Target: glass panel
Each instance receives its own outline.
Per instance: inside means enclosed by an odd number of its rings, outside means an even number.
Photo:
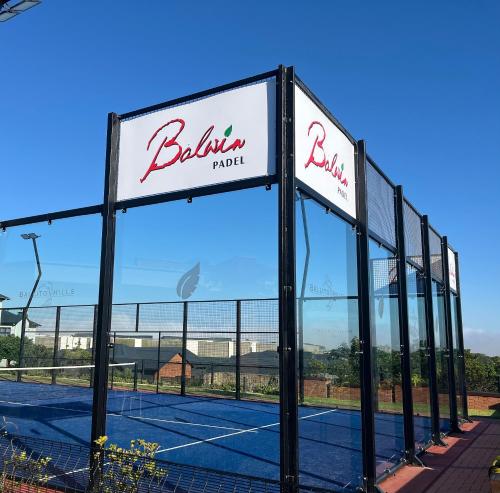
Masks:
[[[457,403],[457,413],[459,418],[464,418],[463,374],[462,372],[463,356],[460,348],[457,319],[457,296],[450,292],[451,319],[452,337],[454,361],[454,369]]]
[[[362,484],[362,471],[360,401],[360,371],[356,252],[356,233],[349,224],[332,214],[326,214],[324,209],[312,200],[302,197],[297,203],[297,269],[299,373],[299,385],[301,401],[299,419],[300,485],[305,486],[315,486],[333,489],[340,487],[350,490]]]
[[[3,429],[11,434],[87,445],[90,439],[92,398],[91,373],[93,337],[93,314],[98,295],[102,219],[100,215],[86,216],[57,220],[51,224],[39,223],[9,228],[0,235],[0,349],[3,359],[0,364],[0,407],[4,422]],[[41,272],[39,284],[35,286],[39,272],[37,266],[37,253]],[[8,372],[11,366],[22,367],[24,371]],[[32,292],[31,308],[24,311]],[[91,304],[86,309],[82,304]],[[20,339],[24,328],[24,338]]]
[[[409,330],[411,377],[414,417],[414,429],[416,449],[422,449],[430,440],[432,435],[429,382],[429,355],[426,327],[424,291],[424,284],[422,274],[413,267],[407,263],[406,270],[407,280]]]
[[[370,269],[371,313],[374,366],[373,370],[374,380],[374,405],[376,414],[375,425],[376,436],[375,440],[376,450],[377,475],[379,475],[399,462],[404,452],[402,389],[402,377],[401,372],[399,319],[398,310],[398,294],[396,260],[394,254],[370,240]]]
[[[160,444],[159,458],[182,464],[279,480],[279,426],[277,338],[277,285],[278,275],[277,186],[268,192],[262,188],[197,198],[190,203],[182,201],[130,209],[124,214],[118,213],[114,286],[113,329],[117,335],[111,358],[118,364],[131,364],[135,370],[115,368],[113,388],[109,393],[107,434],[111,443],[127,446],[132,439],[142,439]],[[238,306],[241,306],[241,340],[238,340]],[[243,399],[236,401],[237,389]],[[134,390],[134,371],[137,390]]]
[[[432,285],[432,290],[434,325],[435,348],[436,356],[436,372],[440,415],[441,431],[446,432],[450,430],[450,407],[449,384],[449,369],[448,346],[446,336],[443,287],[433,280]]]

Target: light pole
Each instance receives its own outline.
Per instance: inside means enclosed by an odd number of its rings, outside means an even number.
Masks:
[[[26,240],[32,240],[36,262],[37,266],[38,274],[32,289],[30,296],[26,305],[23,310],[22,317],[21,336],[19,356],[19,364],[18,366],[22,368],[24,365],[24,351],[25,341],[26,323],[28,316],[28,310],[30,306],[40,280],[42,274],[36,239],[41,236],[34,233],[29,233],[27,234],[21,234],[21,237]],[[22,376],[20,371],[17,376],[17,381],[21,381]]]

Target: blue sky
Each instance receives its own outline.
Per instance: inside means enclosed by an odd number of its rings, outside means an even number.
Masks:
[[[40,6],[0,26],[2,45],[2,100],[0,118],[2,186],[0,217],[9,218],[93,204],[102,200],[106,116],[109,111],[124,112],[274,68],[280,63],[294,65],[301,77],[355,137],[366,139],[369,153],[395,182],[403,184],[406,195],[442,234],[446,234],[460,254],[466,343],[477,350],[500,352],[500,324],[493,308],[498,304],[500,264],[495,254],[500,248],[498,184],[500,180],[497,146],[500,129],[498,88],[500,84],[500,8],[497,1],[389,2],[245,2],[100,2],[98,8],[91,3],[45,0]],[[248,208],[223,219],[237,237],[249,238]],[[263,245],[245,253],[224,252],[219,261],[244,258],[247,269]],[[273,213],[264,207],[268,200],[254,200],[256,215]],[[196,253],[185,252],[180,271],[196,260]],[[97,226],[85,223],[93,235],[98,235]],[[274,231],[271,222],[264,231]]]

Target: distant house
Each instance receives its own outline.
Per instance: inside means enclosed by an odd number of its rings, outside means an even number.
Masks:
[[[138,376],[153,382],[168,383],[179,383],[182,375],[182,348],[178,346],[161,346],[159,353],[157,347],[134,347],[123,344],[116,344],[112,350],[111,354],[111,358],[114,363],[121,363],[136,362],[137,368]],[[188,381],[192,378],[193,366],[193,362],[197,356],[189,351],[186,351],[186,380]]]
[[[14,310],[3,308],[3,302],[10,299],[7,296],[0,294],[0,336],[11,335],[19,337],[21,336],[22,324],[22,310]],[[41,325],[33,321],[28,318],[26,328],[26,337],[33,339],[34,335],[29,333],[34,331],[37,328]]]

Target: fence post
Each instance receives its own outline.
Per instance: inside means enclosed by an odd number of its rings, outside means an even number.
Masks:
[[[138,302],[136,305],[135,324],[135,331],[137,332],[139,331],[140,315],[140,305]]]
[[[417,463],[418,461],[415,455],[415,440],[413,410],[413,403],[411,373],[409,328],[408,315],[408,297],[406,267],[406,253],[404,219],[404,200],[402,186],[397,186],[395,190],[396,210],[397,261],[399,321],[400,330],[401,352],[402,381],[403,401],[404,434],[405,444],[405,458],[408,463]]]
[[[116,332],[113,332],[112,354],[111,361],[113,363],[115,363],[115,357],[116,337]],[[114,386],[114,376],[115,370],[114,372],[114,367],[111,367],[111,390],[113,390]]]
[[[109,345],[109,334],[111,325],[115,235],[116,230],[115,209],[117,183],[120,121],[117,114],[109,113],[108,121],[105,180],[103,205],[102,214],[103,218],[101,244],[100,271],[97,316],[95,350],[95,366],[93,392],[92,421],[91,430],[91,471],[89,477],[89,489],[92,489],[100,473],[101,465],[95,440],[105,435],[106,428]]]
[[[463,333],[463,326],[461,304],[461,290],[460,285],[459,264],[458,253],[455,251],[455,255],[457,294],[456,300],[457,318],[457,326],[460,352],[461,356],[460,366],[462,374],[462,384],[463,406],[463,416],[465,420],[471,422],[468,409],[468,399],[465,368],[465,351]],[[500,375],[499,377],[499,393],[500,391]]]
[[[277,164],[279,189],[279,336],[280,382],[280,476],[282,492],[295,493],[298,489],[298,390],[296,370],[297,364],[297,330],[295,265],[296,261],[295,246],[295,197],[294,142],[294,98],[295,76],[293,67],[287,68],[280,66],[277,78],[277,105],[276,120],[278,160]]]
[[[59,360],[58,356],[59,346],[60,319],[61,307],[57,305],[56,309],[55,330],[54,338],[53,355],[53,362],[52,366],[59,366]],[[54,385],[57,383],[56,370],[52,370],[51,384]]]
[[[450,427],[452,432],[461,432],[458,421],[456,383],[454,346],[453,335],[453,326],[451,308],[449,271],[448,256],[448,244],[447,237],[443,235],[441,244],[442,250],[443,271],[444,279],[444,301],[445,319],[446,337],[448,349],[449,386],[450,400]]]
[[[369,245],[368,224],[367,189],[366,164],[366,146],[363,140],[357,142],[357,217],[358,221],[357,232],[357,261],[358,295],[359,331],[360,332],[361,386],[362,447],[363,465],[363,479],[365,491],[369,493],[379,491],[376,485],[376,464],[374,403],[373,376],[372,333],[370,315],[371,311],[370,306]]]
[[[241,399],[241,300],[237,300],[236,305],[236,362],[235,375],[236,395],[236,399],[239,400]]]
[[[188,302],[184,300],[183,305],[183,330],[182,337],[181,374],[181,394],[183,397],[186,393],[186,367],[187,345],[187,341],[188,319]]]
[[[436,348],[434,326],[434,319],[432,293],[432,281],[431,262],[429,238],[429,226],[428,217],[424,215],[421,222],[422,230],[422,245],[424,269],[424,294],[426,323],[428,342],[429,374],[429,381],[431,404],[432,438],[435,445],[446,446],[446,443],[441,439],[440,424],[439,397],[437,377]]]

